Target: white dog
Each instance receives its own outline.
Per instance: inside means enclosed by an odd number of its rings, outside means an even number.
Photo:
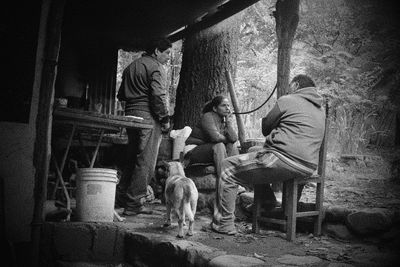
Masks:
[[[171,210],[175,211],[178,217],[178,237],[182,239],[184,235],[183,230],[183,226],[185,222],[185,215],[187,215],[189,222],[189,228],[187,234],[189,236],[193,235],[194,221],[194,217],[196,212],[198,196],[198,191],[194,183],[191,179],[186,177],[184,171],[182,163],[174,161],[169,163],[169,174],[165,184],[165,198],[167,213],[166,223],[163,225],[166,227],[171,225],[171,221],[172,217]]]

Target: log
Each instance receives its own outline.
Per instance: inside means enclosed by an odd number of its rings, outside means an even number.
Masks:
[[[244,125],[241,117],[239,108],[235,92],[234,93],[234,88],[233,83],[230,72],[228,70],[225,72],[229,91],[232,103],[235,113],[238,129],[238,134],[240,145],[243,146],[245,142],[245,134]]]

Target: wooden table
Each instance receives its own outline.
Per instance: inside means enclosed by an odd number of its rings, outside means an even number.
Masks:
[[[70,132],[67,132],[66,138],[68,140],[60,165],[52,152],[52,160],[56,169],[57,178],[52,197],[55,198],[58,187],[60,183],[67,201],[67,209],[70,209],[70,197],[62,175],[70,148],[76,132],[81,131],[88,133],[92,133],[96,132],[99,134],[96,143],[96,147],[91,159],[89,167],[93,168],[97,155],[105,133],[118,133],[124,128],[149,129],[154,127],[150,124],[143,123],[143,118],[130,116],[124,116],[110,115],[94,112],[68,108],[62,108],[58,107],[53,111],[54,123],[56,125],[66,125],[70,127]],[[82,140],[79,139],[81,146],[84,146]]]

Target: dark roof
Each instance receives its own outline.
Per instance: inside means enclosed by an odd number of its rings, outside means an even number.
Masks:
[[[167,36],[175,32],[170,38],[175,41],[194,31],[213,25],[226,18],[257,2],[259,0],[115,0],[111,1],[81,0],[71,0],[66,3],[64,22],[66,28],[73,32],[76,41],[87,37],[98,42],[104,42],[124,48],[133,49],[139,47],[149,38]]]

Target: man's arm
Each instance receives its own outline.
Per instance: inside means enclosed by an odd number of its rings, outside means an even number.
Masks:
[[[166,78],[164,73],[161,69],[157,69],[152,72],[150,77],[151,97],[151,107],[153,111],[157,116],[159,121],[163,123],[169,123],[169,97],[167,88],[165,88]]]
[[[265,136],[269,135],[273,129],[277,127],[279,123],[281,116],[281,111],[277,102],[273,108],[267,115],[267,116],[262,119],[262,134]]]

